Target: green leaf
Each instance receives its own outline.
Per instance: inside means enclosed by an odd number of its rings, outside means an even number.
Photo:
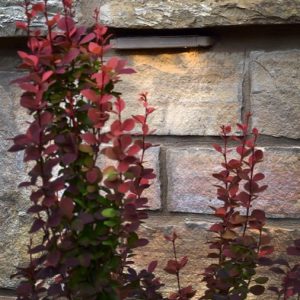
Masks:
[[[255,279],[255,282],[259,284],[264,284],[270,279],[267,277],[259,277]]]
[[[118,223],[116,221],[110,220],[106,220],[108,221],[104,221],[104,224],[108,227],[115,227]]]
[[[112,218],[118,215],[118,214],[117,210],[116,210],[112,208],[107,208],[103,210],[102,213],[103,216],[108,218]]]

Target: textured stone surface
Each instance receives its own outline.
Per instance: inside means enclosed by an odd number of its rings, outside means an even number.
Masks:
[[[216,188],[212,185],[217,183],[211,174],[219,170],[219,165],[222,159],[214,150],[202,148],[191,147],[187,149],[171,149],[167,151],[168,181],[168,207],[169,211],[203,213],[211,213],[210,205],[218,205],[219,201],[216,198]],[[300,217],[300,147],[280,148],[273,148],[269,147],[265,149],[265,161],[259,166],[259,170],[265,173],[266,177],[264,181],[270,187],[260,197],[254,207],[264,208],[268,215],[274,217]]]
[[[0,0],[0,37],[7,36],[23,35],[25,33],[19,30],[16,30],[15,23],[17,21],[25,21],[24,10],[21,5],[23,2],[23,0]],[[49,14],[50,16],[56,13],[62,6],[62,1],[58,0],[48,0],[49,10]],[[34,28],[40,27],[44,24],[42,18],[36,18],[32,25]]]
[[[101,6],[101,13],[102,21],[106,24],[113,27],[128,28],[184,28],[188,27],[195,28],[199,28],[209,26],[217,26],[255,24],[269,24],[296,23],[300,23],[300,4],[298,0],[220,0],[189,0],[185,1],[177,0],[168,1],[164,0],[122,0],[122,7],[119,0],[90,0],[92,1],[81,0],[82,10],[84,17],[91,14],[92,8],[96,6]]]
[[[253,115],[253,125],[261,129],[263,134],[275,136],[283,136],[293,138],[300,138],[300,100],[299,102],[300,88],[299,84],[300,78],[300,50],[288,50],[286,51],[262,52],[253,52],[251,56],[251,104]]]
[[[206,243],[211,237],[210,233],[207,233],[207,230],[212,224],[214,220],[203,216],[187,218],[182,216],[154,216],[152,215],[140,229],[141,236],[147,237],[150,241],[148,245],[138,250],[136,259],[138,268],[145,268],[151,260],[158,260],[157,272],[162,281],[167,284],[163,290],[168,291],[176,288],[176,281],[174,276],[166,274],[163,270],[168,259],[172,259],[172,247],[170,243],[165,241],[164,234],[168,234],[175,229],[180,237],[177,244],[178,257],[189,256],[189,262],[183,270],[182,276],[183,284],[192,284],[199,292],[198,296],[204,291],[205,287],[201,281],[201,274],[206,266],[215,261],[212,259],[207,259],[208,247]],[[273,244],[278,255],[284,255],[286,246],[291,244],[291,240],[299,238],[300,234],[299,227],[299,221],[289,222],[270,222],[267,229],[273,238]],[[266,294],[263,299],[273,299],[271,295]],[[269,277],[271,272],[261,269],[261,273],[267,272]],[[252,299],[258,299],[257,297]]]
[[[155,134],[162,135],[219,135],[219,126],[225,123],[236,123],[240,119],[241,99],[241,91],[243,72],[243,53],[237,52],[210,52],[193,50],[179,53],[142,53],[125,56],[123,57],[128,60],[128,64],[136,69],[137,73],[129,76],[122,76],[122,82],[116,86],[117,90],[123,93],[123,97],[127,100],[130,114],[140,110],[142,113],[142,108],[137,101],[139,92],[149,91],[149,102],[158,109],[151,115],[150,122],[152,128],[157,129]]]
[[[26,199],[27,194],[24,190],[20,191],[17,187],[18,183],[24,180],[25,176],[25,172],[21,154],[6,153],[11,143],[7,139],[15,135],[23,125],[27,117],[26,113],[18,108],[18,100],[19,90],[14,87],[9,86],[9,82],[20,75],[6,72],[0,72],[0,141],[0,198],[0,230],[1,234],[0,243],[0,287],[14,287],[15,281],[8,278],[15,271],[15,267],[20,265],[25,260],[26,254],[26,246],[28,242],[28,237],[26,233],[28,229],[29,220],[24,215],[28,203]]]

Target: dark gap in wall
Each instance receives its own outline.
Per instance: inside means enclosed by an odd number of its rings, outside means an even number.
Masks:
[[[236,33],[247,34],[264,34],[277,33],[282,34],[286,32],[293,33],[299,33],[300,28],[300,24],[273,24],[271,25],[244,25],[226,26],[222,26],[199,28],[192,28],[170,29],[146,29],[124,28],[116,28],[110,27],[110,32],[116,36],[120,36],[124,37],[129,36],[143,36],[160,35],[164,36],[171,35],[220,35]]]

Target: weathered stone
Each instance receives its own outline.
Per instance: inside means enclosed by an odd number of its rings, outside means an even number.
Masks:
[[[19,35],[24,35],[26,32],[16,29],[15,22],[18,21],[25,21],[25,16],[24,9],[22,6],[24,0],[0,0],[0,37],[3,37]],[[60,11],[62,7],[62,1],[58,0],[48,0],[49,16],[53,15]],[[39,17],[33,20],[32,27],[35,28],[43,28],[44,22],[43,17]]]
[[[194,50],[180,53],[168,53],[164,54],[154,53],[142,53],[125,56],[123,57],[128,60],[128,64],[136,69],[137,73],[129,76],[123,76],[122,81],[116,86],[117,90],[123,93],[123,97],[128,103],[129,115],[143,112],[143,107],[137,102],[138,94],[142,91],[149,91],[149,102],[158,109],[148,118],[152,129],[156,129],[155,134],[162,135],[219,135],[219,126],[225,123],[236,123],[240,120],[241,98],[241,91],[243,72],[243,54],[238,52],[210,52]]]
[[[286,51],[264,52],[253,52],[251,56],[251,106],[253,114],[253,125],[261,129],[263,134],[275,136],[283,136],[293,138],[300,138],[300,103],[299,99],[300,89],[299,85],[300,71],[300,50],[288,50]]]
[[[216,198],[216,188],[213,186],[217,181],[210,175],[220,170],[221,156],[213,150],[209,149],[192,147],[185,149],[171,149],[167,151],[168,179],[168,207],[169,211],[200,213],[212,213],[209,205],[219,205],[219,201]],[[258,166],[258,171],[262,171],[266,176],[264,183],[269,185],[268,189],[258,199],[253,206],[257,208],[263,208],[270,217],[300,217],[300,147],[280,148],[275,148],[269,147],[265,149],[265,161]]]
[[[168,28],[196,28],[216,26],[259,24],[287,24],[300,22],[300,4],[298,0],[287,0],[283,2],[282,0],[254,0],[250,1],[242,0],[201,0],[190,0],[186,1],[176,0],[169,1],[157,0],[123,0],[121,6],[119,0],[93,0],[89,1],[81,0],[81,10],[85,20],[88,15],[91,21],[92,9],[97,6],[101,6],[101,20],[106,24],[112,27],[123,28],[153,28],[157,29]]]
[[[182,285],[187,285],[192,284],[198,291],[197,295],[201,295],[205,289],[204,285],[201,281],[201,274],[206,266],[216,261],[205,257],[209,251],[208,242],[212,236],[207,230],[213,223],[214,219],[203,216],[187,218],[183,216],[153,216],[152,214],[140,230],[140,236],[148,238],[150,243],[146,246],[137,250],[137,256],[135,257],[136,265],[138,269],[146,268],[149,263],[153,260],[158,260],[157,274],[166,285],[163,289],[166,293],[176,289],[176,277],[165,273],[163,269],[166,265],[167,260],[172,259],[172,245],[164,239],[164,235],[169,233],[175,230],[180,237],[177,241],[177,251],[178,257],[188,256],[189,261],[182,273]],[[267,225],[267,229],[272,238],[272,243],[275,247],[276,255],[283,257],[285,253],[286,246],[291,245],[293,239],[299,238],[300,234],[299,227],[299,221],[287,222],[271,222]],[[266,274],[271,277],[271,284],[276,278],[266,269],[260,268],[259,273]],[[273,299],[271,294],[267,294],[267,299]],[[260,299],[256,297],[252,299]]]
[[[19,132],[27,116],[25,111],[21,111],[18,104],[19,100],[20,91],[16,88],[9,86],[9,82],[19,76],[15,74],[6,72],[0,72],[0,105],[1,109],[0,114],[0,138],[1,142],[0,147],[0,213],[0,230],[1,234],[0,243],[0,287],[5,288],[14,286],[16,281],[8,279],[15,270],[16,266],[20,266],[26,259],[26,246],[28,242],[28,237],[26,233],[28,231],[29,219],[23,216],[28,206],[27,194],[23,189],[22,191],[17,188],[18,184],[26,178],[24,166],[22,162],[22,153],[7,153],[7,150],[12,143],[7,139],[12,137]]]

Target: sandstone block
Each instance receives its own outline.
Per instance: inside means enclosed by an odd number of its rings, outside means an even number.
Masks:
[[[136,69],[137,73],[129,76],[123,76],[122,81],[116,85],[116,89],[123,93],[123,97],[128,103],[129,115],[144,112],[137,100],[140,92],[149,91],[149,102],[158,109],[148,118],[152,129],[156,129],[155,135],[219,135],[219,126],[225,123],[235,123],[240,120],[241,98],[241,90],[243,74],[243,54],[238,52],[210,52],[193,50],[179,53],[142,53],[123,56],[128,61],[128,65]]]
[[[167,151],[168,179],[168,207],[169,211],[200,213],[212,213],[209,205],[219,205],[219,201],[216,198],[216,189],[213,185],[217,182],[211,175],[219,170],[219,166],[222,159],[220,155],[211,149],[191,147],[186,149],[170,149]],[[258,166],[258,170],[264,172],[266,176],[263,183],[268,184],[268,188],[259,198],[254,204],[254,207],[264,209],[269,217],[300,217],[300,147],[280,148],[267,147],[265,149],[265,161]]]
[[[279,137],[283,136],[291,138],[300,138],[300,103],[299,99],[300,89],[299,85],[300,71],[300,50],[289,50],[285,51],[263,52],[253,52],[251,56],[251,62],[250,66],[251,74],[251,106],[253,114],[253,126],[260,128],[263,134]]]
[[[7,150],[12,143],[7,139],[12,137],[17,134],[27,118],[27,113],[19,108],[19,98],[20,92],[16,87],[9,86],[9,82],[19,76],[13,73],[4,72],[0,72],[0,105],[1,109],[0,114],[0,175],[0,230],[1,234],[0,243],[0,288],[6,288],[13,287],[16,281],[9,279],[10,275],[14,272],[16,267],[21,265],[26,259],[26,255],[28,239],[27,233],[30,220],[23,215],[28,206],[27,194],[25,190],[19,190],[17,187],[20,182],[25,180],[26,176],[26,172],[22,160],[22,153],[7,153]]]
[[[215,0],[205,0],[201,1],[195,0],[186,0],[188,1],[174,0],[170,1],[158,0],[139,1],[133,0],[123,0],[121,8],[118,0],[92,0],[90,1],[81,1],[82,18],[86,20],[87,16],[91,16],[92,9],[100,5],[101,7],[101,17],[103,22],[111,27],[124,28],[153,28],[157,29],[172,28],[196,28],[218,26],[260,24],[288,24],[300,22],[300,5],[298,0],[288,0],[283,2],[280,0],[254,0],[250,1],[240,0],[225,0],[221,1]]]

